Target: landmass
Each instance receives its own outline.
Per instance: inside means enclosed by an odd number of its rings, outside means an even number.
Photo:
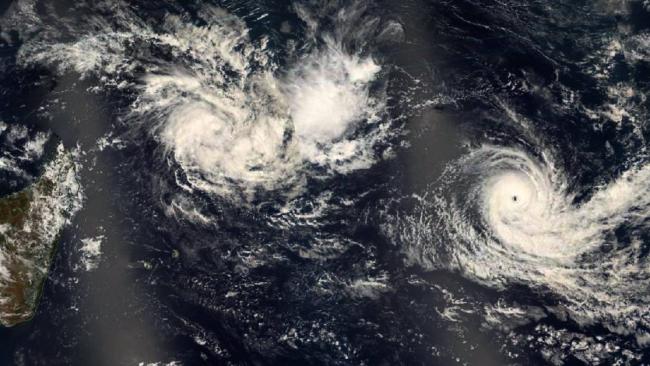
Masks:
[[[27,321],[34,316],[46,277],[51,264],[60,232],[80,208],[83,196],[77,175],[77,168],[72,155],[60,144],[53,159],[46,165],[40,178],[30,186],[16,193],[0,198],[0,324],[9,327]]]

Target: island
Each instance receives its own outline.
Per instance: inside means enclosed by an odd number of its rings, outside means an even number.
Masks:
[[[78,169],[72,153],[65,150],[62,144],[59,144],[53,157],[45,166],[42,174],[34,183],[22,190],[4,197],[0,198],[0,324],[7,327],[16,325],[30,319],[34,316],[39,300],[53,257],[60,232],[68,224],[75,213],[80,209],[83,197],[77,174]]]

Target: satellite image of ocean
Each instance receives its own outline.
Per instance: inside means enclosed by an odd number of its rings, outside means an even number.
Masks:
[[[0,0],[0,366],[77,365],[83,366],[308,365],[367,366],[650,365],[650,0]]]

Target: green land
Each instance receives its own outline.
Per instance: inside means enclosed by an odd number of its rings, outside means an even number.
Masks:
[[[64,152],[60,147],[58,156],[47,166],[43,175],[30,186],[16,193],[0,198],[0,325],[11,326],[27,321],[34,316],[48,271],[51,264],[58,236],[62,227],[66,224],[71,216],[78,208],[76,199],[79,193],[79,187],[74,179],[75,167],[70,155]]]

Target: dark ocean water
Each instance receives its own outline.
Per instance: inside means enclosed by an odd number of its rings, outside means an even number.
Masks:
[[[63,232],[35,319],[27,323],[0,331],[0,364],[33,365],[402,365],[611,364],[648,363],[643,315],[612,319],[595,309],[592,321],[582,323],[570,314],[569,294],[528,281],[528,277],[498,285],[474,276],[471,268],[435,262],[443,258],[404,244],[387,230],[388,217],[418,215],[418,201],[438,188],[448,166],[483,144],[517,148],[538,158],[548,152],[569,182],[571,204],[581,205],[630,168],[646,163],[647,116],[650,69],[650,13],[642,1],[440,1],[302,2],[303,16],[294,2],[223,1],[211,4],[244,21],[251,44],[266,37],[274,75],[283,75],[325,42],[319,34],[341,32],[342,53],[371,56],[383,69],[368,93],[373,96],[385,91],[383,125],[391,133],[371,145],[373,165],[345,173],[308,160],[302,190],[293,195],[290,188],[258,189],[250,200],[238,190],[238,199],[197,189],[183,202],[209,218],[207,223],[170,210],[194,177],[163,150],[161,135],[131,121],[139,83],[158,65],[178,64],[187,69],[211,49],[196,48],[200,54],[177,56],[161,40],[140,39],[136,29],[166,32],[164,18],[175,13],[183,23],[205,26],[203,2],[123,2],[17,1],[1,5],[0,120],[10,126],[25,125],[32,134],[43,130],[80,153],[80,177],[86,197],[81,211]],[[95,55],[76,55],[67,69],[56,53],[21,63],[19,51],[38,53],[39,48],[25,48],[36,39],[42,44],[71,44],[89,34],[101,34],[110,26],[129,34],[122,42],[129,45],[118,56],[134,69],[110,73],[107,59],[87,72],[78,65]],[[647,256],[647,229],[644,224],[621,224],[607,241],[623,248],[640,239],[639,263]],[[0,171],[0,193],[21,189],[35,179],[46,157],[27,162],[28,177],[16,177],[6,170]],[[101,254],[97,269],[83,270],[82,240],[101,236]],[[526,314],[489,320],[490,310],[502,303]],[[433,231],[449,249],[460,245],[432,223]],[[349,131],[352,140],[372,134],[376,124]],[[33,4],[34,15],[11,15],[17,4]],[[650,284],[640,270],[639,297]],[[648,212],[643,205],[631,208],[642,217]],[[126,21],[114,9],[132,10]],[[310,29],[309,16],[319,24],[314,34]],[[633,302],[642,315],[648,303]],[[633,323],[632,329],[615,328],[621,322]],[[111,43],[99,55],[118,51]],[[142,28],[124,30],[128,21]],[[97,141],[103,138],[111,142],[103,149]],[[139,121],[157,118],[150,114],[137,117]],[[355,11],[363,15],[339,21]]]

